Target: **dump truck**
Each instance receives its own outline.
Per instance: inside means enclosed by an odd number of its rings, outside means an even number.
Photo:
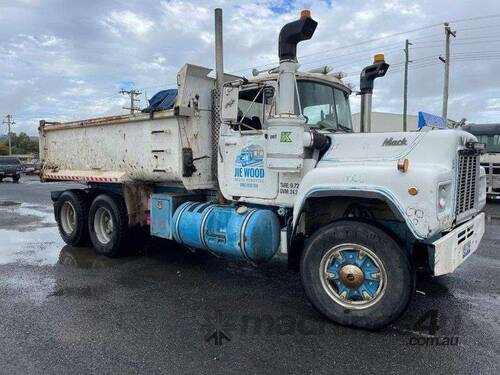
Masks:
[[[144,112],[70,122],[40,121],[41,181],[77,181],[87,183],[87,188],[51,192],[56,219],[62,239],[74,247],[90,241],[98,254],[118,257],[133,241],[137,228],[147,229],[151,236],[178,242],[187,248],[242,259],[256,267],[279,254],[287,260],[290,269],[300,271],[304,289],[313,306],[328,319],[344,325],[373,329],[389,324],[405,311],[415,291],[416,272],[423,272],[437,276],[451,273],[476,251],[484,232],[485,174],[479,163],[482,146],[472,134],[456,129],[429,129],[416,132],[372,133],[370,129],[371,102],[375,79],[384,76],[389,66],[382,55],[376,55],[372,64],[363,69],[360,76],[361,132],[353,133],[349,100],[352,89],[327,68],[300,72],[296,45],[312,38],[317,24],[308,11],[302,12],[300,18],[285,25],[279,33],[279,65],[265,72],[255,71],[251,78],[224,74],[222,55],[222,12],[218,8],[215,12],[216,78],[211,78],[209,68],[186,64],[177,72],[177,92],[168,92]]]
[[[481,166],[484,167],[486,175],[486,180],[487,198],[494,200],[500,199],[500,123],[495,123],[491,124],[468,124],[463,126],[462,129],[469,132],[477,137],[480,142],[485,144],[485,151],[481,157]]]

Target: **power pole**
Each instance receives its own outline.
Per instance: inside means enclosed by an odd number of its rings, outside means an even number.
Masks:
[[[444,78],[443,95],[443,99],[442,116],[445,122],[445,125],[447,125],[447,112],[448,102],[449,80],[450,53],[450,35],[456,38],[456,31],[452,31],[448,23],[444,23],[445,29],[446,42],[445,47],[445,58],[439,56],[439,59],[445,64],[444,69]]]
[[[11,141],[11,126],[15,124],[15,123],[12,119],[12,117],[9,113],[7,116],[6,114],[4,121],[3,119],[3,124],[7,124],[8,130],[8,142],[9,156],[13,155],[12,154]]]
[[[123,95],[125,95],[125,94],[130,96],[130,107],[123,107],[123,109],[131,110],[130,111],[131,114],[134,114],[136,110],[140,110],[140,108],[135,106],[135,102],[139,102],[140,100],[141,99],[136,99],[136,97],[142,94],[141,92],[133,89],[131,90],[122,90],[119,92]]]
[[[413,44],[411,43],[410,43],[408,39],[406,39],[404,53],[405,51],[405,58],[404,79],[404,96],[403,101],[404,99],[403,108],[403,131],[406,132],[407,130],[407,104],[408,82],[408,66],[411,61],[410,59],[409,61],[409,46]]]

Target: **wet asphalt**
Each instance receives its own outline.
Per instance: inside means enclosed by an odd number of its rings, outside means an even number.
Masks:
[[[95,255],[92,249],[66,246],[60,238],[53,218],[50,191],[80,186],[76,184],[41,184],[36,177],[24,177],[18,185],[6,180],[0,184],[0,374],[69,373],[73,374],[106,373],[134,374],[139,373],[246,373],[298,374],[371,373],[500,373],[500,204],[488,203],[486,210],[489,222],[479,250],[453,274],[438,278],[418,280],[418,291],[405,315],[388,328],[373,332],[338,326],[323,319],[307,301],[297,273],[287,270],[286,262],[279,258],[259,268],[247,264],[195,253],[167,241],[154,241],[120,259],[111,259]]]

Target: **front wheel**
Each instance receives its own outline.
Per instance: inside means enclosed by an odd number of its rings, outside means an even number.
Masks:
[[[19,182],[21,176],[19,175],[14,175],[12,178],[15,183]]]
[[[306,293],[313,304],[320,312],[333,321],[345,325],[371,329],[383,327],[398,318],[408,306],[415,289],[415,275],[410,258],[404,249],[390,236],[381,229],[366,223],[346,220],[333,223],[318,230],[307,242],[302,255],[301,264],[301,276]]]

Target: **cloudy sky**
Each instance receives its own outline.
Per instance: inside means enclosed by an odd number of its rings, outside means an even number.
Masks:
[[[453,119],[467,118],[471,122],[500,122],[500,76],[497,68],[500,62],[500,1],[482,0],[415,1],[409,0],[363,0],[299,1],[288,0],[252,1],[88,0],[0,0],[0,115],[13,114],[16,123],[14,131],[25,131],[34,136],[40,119],[63,121],[125,112],[126,98],[119,94],[120,89],[137,88],[150,97],[159,90],[173,86],[178,69],[186,62],[214,67],[213,11],[214,7],[222,7],[224,12],[225,69],[230,72],[249,76],[252,67],[273,67],[277,61],[277,38],[281,25],[296,18],[300,9],[309,8],[319,24],[314,39],[299,45],[299,60],[304,70],[326,65],[347,75],[346,80],[357,88],[360,68],[370,63],[375,52],[384,52],[391,67],[387,76],[377,82],[374,103],[375,111],[402,112],[403,54],[404,41],[407,37],[412,43],[409,82],[409,113],[423,111],[440,114],[442,102],[443,64],[437,59],[444,51],[444,32],[442,23],[449,20],[458,37],[452,40],[449,117]],[[353,112],[358,112],[359,100],[352,96]],[[145,106],[145,94],[140,105]],[[0,135],[7,131],[2,126]]]

